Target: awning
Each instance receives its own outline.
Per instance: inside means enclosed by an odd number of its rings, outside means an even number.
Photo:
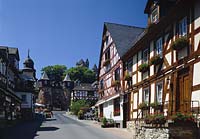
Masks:
[[[117,94],[107,99],[98,100],[96,104],[94,105],[97,106],[98,106],[106,102],[114,99],[120,96],[120,94]]]
[[[104,101],[106,100],[98,100],[96,104],[95,105],[96,107],[106,102]]]

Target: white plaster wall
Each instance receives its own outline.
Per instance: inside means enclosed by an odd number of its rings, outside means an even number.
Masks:
[[[169,101],[169,93],[166,94],[165,102]]]
[[[155,42],[151,41],[150,46],[150,58],[154,56],[154,43]]]
[[[194,40],[194,50],[196,51],[198,48],[198,46],[200,42],[200,33],[199,33],[195,35]]]
[[[166,54],[165,57],[171,67],[172,59],[172,53],[170,52]]]
[[[134,55],[133,58],[133,71],[134,73],[137,69],[137,55]]]
[[[194,9],[194,15],[195,19],[194,26],[196,30],[199,26],[200,28],[200,1],[198,0],[197,0],[194,6],[195,6]]]
[[[143,74],[142,77],[143,75],[143,80],[148,78],[148,71],[141,73]]]
[[[197,101],[200,102],[200,90],[196,90],[198,91],[193,91],[192,94],[192,101]],[[196,102],[194,104],[193,102],[193,107],[198,107],[198,103]]]
[[[138,82],[141,82],[142,78],[142,73],[138,71]]]
[[[155,83],[152,83],[151,86],[151,102],[154,102],[155,96]]]
[[[150,68],[150,76],[154,75],[154,65],[151,65]]]
[[[137,118],[137,112],[133,112],[133,118]]]
[[[193,86],[196,85],[200,84],[200,77],[199,73],[200,67],[200,62],[199,62],[195,64],[194,65],[193,78]]]
[[[139,104],[142,103],[142,98],[143,94],[142,96],[143,92],[142,94],[142,88],[140,88],[139,91]]]
[[[176,51],[173,51],[173,57],[174,55],[173,59],[174,57],[173,61],[175,64],[176,60]]]
[[[137,109],[137,103],[138,97],[138,93],[134,93],[133,98],[133,109]]]
[[[108,101],[103,104],[103,111],[104,117],[113,119],[114,120],[123,120],[123,106],[122,108],[123,104],[122,106],[123,102],[123,100],[124,99],[120,98],[120,116],[114,116],[113,110],[114,110],[113,100]]]

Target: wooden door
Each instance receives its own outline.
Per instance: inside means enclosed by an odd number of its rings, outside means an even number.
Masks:
[[[183,112],[181,113],[186,113],[190,112],[191,103],[189,89],[189,75],[187,74],[183,74],[185,75],[180,75],[178,78],[178,88],[176,96],[176,111]]]

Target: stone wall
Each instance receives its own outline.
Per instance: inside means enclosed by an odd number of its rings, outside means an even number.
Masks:
[[[165,128],[156,128],[144,127],[140,127],[142,128],[137,130],[137,134],[136,139],[168,139],[169,137],[169,129]]]

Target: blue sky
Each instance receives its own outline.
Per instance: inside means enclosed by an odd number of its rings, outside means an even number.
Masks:
[[[96,63],[98,65],[100,49],[103,26],[103,22],[109,22],[144,27],[147,25],[147,17],[144,13],[144,8],[147,0],[0,0],[0,45],[5,46],[15,47],[19,48],[20,58],[20,66],[22,69],[22,64],[27,55],[28,49],[30,49],[30,57],[34,60],[38,79],[40,76],[40,71],[42,67],[50,65],[60,64],[65,65],[69,68],[76,65],[74,64],[82,58],[84,59],[89,58],[91,68]]]

